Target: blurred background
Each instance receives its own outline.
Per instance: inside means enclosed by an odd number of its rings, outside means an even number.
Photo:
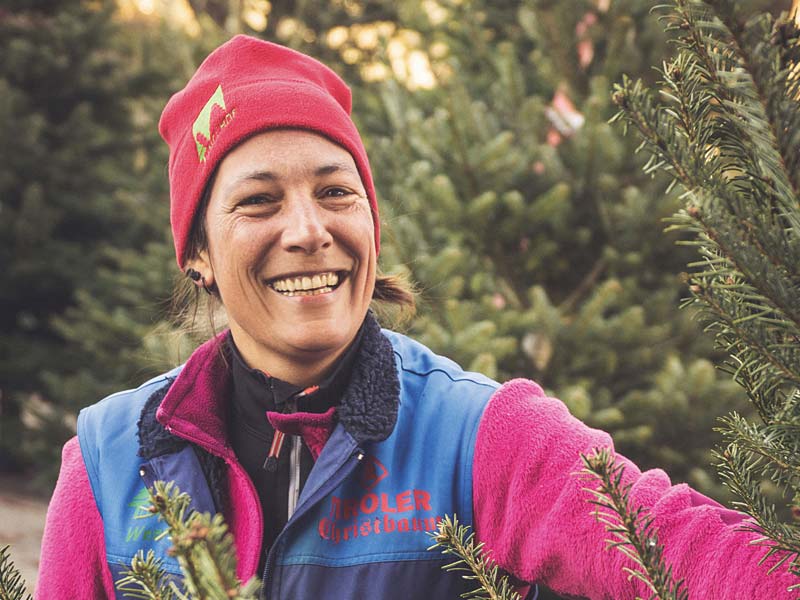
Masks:
[[[683,272],[696,255],[663,228],[681,201],[661,177],[644,176],[634,140],[612,124],[611,86],[625,73],[653,82],[671,47],[650,2],[642,0],[333,0],[326,2],[267,0],[3,0],[0,9],[0,542],[30,547],[11,552],[33,582],[44,508],[58,472],[61,445],[74,434],[77,411],[108,394],[132,386],[184,360],[202,336],[181,326],[171,295],[178,273],[168,223],[167,148],[157,134],[157,120],[167,99],[183,85],[207,52],[238,32],[289,45],[318,58],[340,73],[354,90],[354,115],[369,152],[384,221],[381,262],[385,272],[406,272],[421,290],[418,315],[402,327],[422,342],[469,368],[502,380],[521,376],[535,379],[590,425],[611,431],[618,449],[644,468],[656,466],[723,502],[727,497],[710,465],[715,419],[733,409],[749,412],[743,392],[712,365],[718,357],[689,310],[678,309],[687,292]],[[755,10],[785,11],[791,2],[753,0],[741,3]]]

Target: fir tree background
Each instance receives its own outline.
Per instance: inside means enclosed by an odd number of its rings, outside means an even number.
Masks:
[[[170,297],[177,275],[168,226],[167,151],[155,128],[161,108],[212,48],[239,31],[286,44],[318,57],[344,76],[354,91],[354,115],[369,151],[384,220],[381,262],[385,271],[406,271],[420,288],[420,310],[407,331],[436,351],[495,378],[530,377],[565,402],[577,417],[612,434],[619,450],[644,468],[657,466],[718,500],[730,499],[711,467],[717,417],[732,410],[752,414],[742,389],[713,366],[722,356],[690,310],[678,309],[689,293],[685,271],[696,250],[675,244],[686,233],[664,233],[665,220],[683,206],[677,192],[665,195],[668,177],[643,173],[645,157],[634,152],[638,142],[607,121],[616,113],[609,91],[624,73],[652,84],[660,75],[652,68],[674,51],[648,3],[635,0],[516,1],[348,0],[320,3],[255,0],[153,1],[11,0],[0,9],[0,273],[0,470],[25,474],[47,495],[57,474],[61,444],[73,434],[77,411],[112,392],[130,387],[186,359],[195,341],[170,320]],[[747,10],[781,12],[790,2],[747,1]]]

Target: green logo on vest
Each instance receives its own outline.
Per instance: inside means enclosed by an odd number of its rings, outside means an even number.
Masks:
[[[151,506],[150,496],[148,491],[144,486],[134,497],[128,504],[127,506],[138,510],[146,511]]]
[[[156,527],[148,527],[144,524],[138,525],[138,520],[128,527],[125,538],[126,542],[156,541],[169,529],[162,525],[156,520],[154,515],[149,510],[152,504],[148,490],[143,487],[130,501],[127,506],[134,509],[133,519],[137,520],[149,517],[153,517],[154,521],[150,522]]]
[[[221,85],[219,85],[207,102],[193,123],[192,131],[200,163],[205,162],[208,154],[213,146],[221,130],[229,124],[235,116],[235,108],[228,112]]]

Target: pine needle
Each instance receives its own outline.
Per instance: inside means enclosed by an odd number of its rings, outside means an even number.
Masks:
[[[452,519],[446,515],[439,523],[437,531],[429,534],[435,542],[428,550],[440,548],[443,554],[456,556],[457,560],[442,567],[446,572],[461,571],[466,572],[461,576],[466,580],[475,580],[479,588],[461,595],[462,597],[475,600],[522,600],[508,579],[486,554],[483,543],[476,543],[469,526],[461,525],[458,521],[457,516],[453,515]]]
[[[173,543],[169,553],[177,558],[183,575],[182,581],[177,581],[163,570],[162,562],[151,551],[144,555],[141,551],[133,558],[130,568],[123,573],[124,577],[117,581],[117,588],[129,597],[151,600],[254,600],[258,597],[259,583],[255,577],[244,586],[236,576],[236,556],[232,538],[222,516],[188,511],[191,501],[187,493],[182,493],[174,483],[157,481],[149,491],[152,504],[149,511],[167,524],[168,528],[165,533]]]
[[[746,528],[758,534],[756,542],[769,548],[767,556],[777,558],[770,571],[782,568],[800,576],[800,528],[796,522],[784,523],[759,487],[766,478],[788,497],[800,500],[800,292],[800,63],[800,26],[795,15],[748,14],[744,5],[733,0],[677,0],[660,8],[665,28],[676,35],[677,56],[663,65],[660,86],[668,93],[660,94],[626,78],[616,87],[613,98],[621,111],[614,117],[639,132],[644,150],[650,154],[647,170],[665,170],[682,189],[687,206],[670,220],[670,229],[688,233],[694,238],[686,244],[696,247],[701,259],[690,265],[692,300],[685,304],[699,306],[702,320],[728,358],[722,365],[746,391],[761,420],[757,424],[734,414],[721,421],[725,446],[716,453],[720,476],[737,497],[735,504],[754,519]]]
[[[645,583],[652,592],[649,600],[688,600],[688,591],[682,579],[676,582],[673,577],[672,568],[667,565],[663,557],[663,548],[659,543],[656,529],[651,518],[643,508],[633,508],[630,499],[630,484],[623,484],[624,466],[617,463],[608,449],[597,449],[592,455],[581,455],[585,468],[583,472],[599,480],[599,487],[585,489],[593,495],[592,503],[603,510],[594,510],[595,517],[613,537],[607,541],[609,546],[617,549],[635,563],[636,569],[625,568],[629,575]]]
[[[14,564],[10,557],[10,545],[0,548],[0,600],[32,600],[31,595],[27,593],[25,583],[20,573]]]

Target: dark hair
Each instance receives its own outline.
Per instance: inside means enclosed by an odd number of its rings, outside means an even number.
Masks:
[[[220,313],[222,306],[216,286],[208,288],[209,294],[201,293],[200,288],[196,285],[184,274],[177,279],[174,289],[172,302],[175,318],[185,333],[203,338],[216,334],[216,324],[221,317]],[[416,313],[416,290],[406,275],[402,273],[385,274],[378,268],[372,299],[372,307],[380,321],[392,327],[399,327],[407,323]],[[205,217],[216,175],[215,171],[209,178],[195,214],[189,236],[184,261],[197,258],[202,251],[208,248],[208,240],[205,225]],[[198,327],[197,316],[202,307],[207,312],[209,325]]]

